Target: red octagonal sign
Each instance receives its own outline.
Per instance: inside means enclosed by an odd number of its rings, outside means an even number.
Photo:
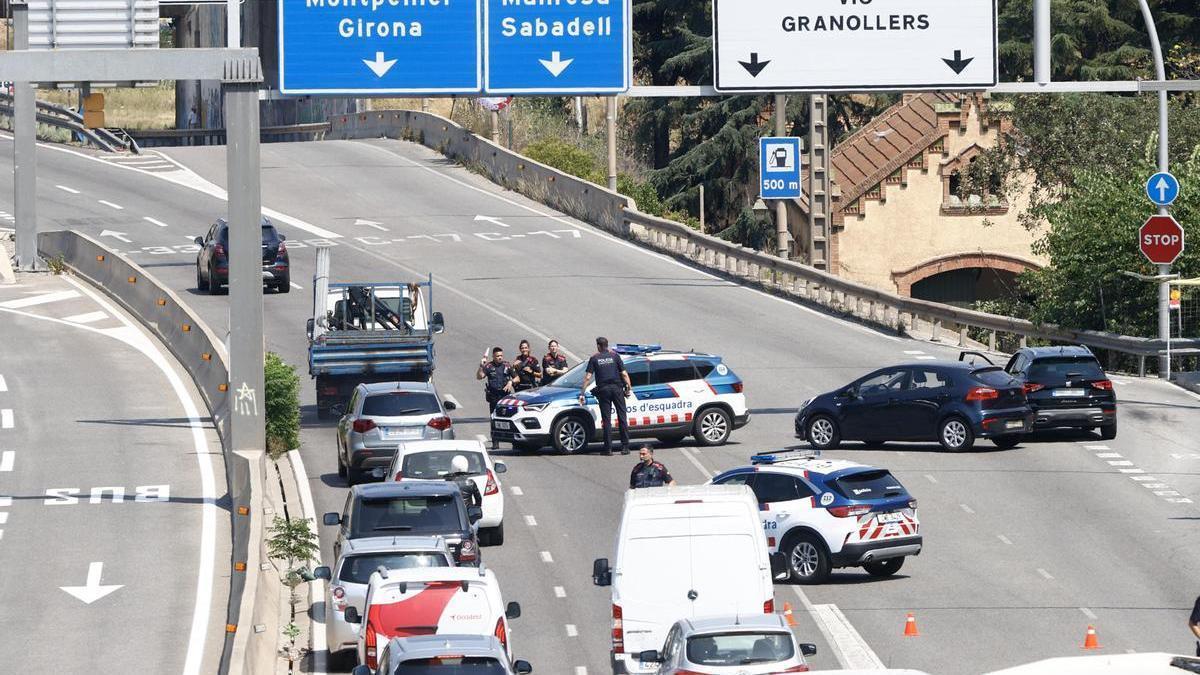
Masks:
[[[1157,215],[1149,218],[1139,230],[1139,242],[1140,250],[1150,262],[1157,264],[1172,264],[1184,250],[1184,232],[1182,226],[1170,215]]]

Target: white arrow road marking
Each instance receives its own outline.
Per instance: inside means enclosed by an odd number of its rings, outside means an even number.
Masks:
[[[359,218],[355,221],[354,225],[363,225],[371,227],[380,231],[387,232],[389,231],[388,228],[383,227],[381,223],[374,221]]]
[[[539,62],[549,71],[552,76],[557,77],[573,62],[573,59],[562,60],[558,51],[552,51],[551,60],[539,59]]]
[[[123,586],[124,585],[100,585],[103,562],[91,562],[88,569],[86,586],[65,586],[60,588],[86,604],[90,604],[104,597]]]
[[[10,309],[20,309],[53,302],[79,297],[79,293],[75,291],[58,291],[2,302],[0,302],[0,307]]]
[[[374,62],[364,59],[361,61],[370,68],[378,77],[382,78],[391,68],[396,63],[397,59],[384,60],[384,52],[378,50],[375,54]]]
[[[125,243],[132,243],[130,239],[125,236],[127,233],[109,230],[103,230],[100,235],[101,237],[108,236],[112,237],[121,241]]]
[[[499,218],[487,216],[477,215],[474,219],[475,222],[488,222],[506,228],[510,227],[510,225],[502,222]]]

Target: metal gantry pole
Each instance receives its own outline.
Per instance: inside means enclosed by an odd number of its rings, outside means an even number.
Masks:
[[[232,48],[241,48],[241,18],[240,14],[241,0],[226,0],[226,15],[227,47]]]
[[[608,189],[615,192],[617,188],[617,151],[616,147],[617,141],[616,126],[618,106],[616,96],[609,96],[606,101],[606,124],[607,146],[607,185]]]
[[[1170,311],[1169,307],[1170,291],[1169,281],[1164,280],[1160,282],[1158,304],[1158,326],[1160,339],[1167,341],[1168,353],[1159,357],[1159,376],[1170,380],[1170,361],[1169,352],[1170,330]],[[1164,173],[1169,172],[1169,132],[1168,99],[1167,90],[1158,92],[1159,113],[1158,170]],[[1147,27],[1157,80],[1166,80],[1165,69],[1160,42],[1155,22],[1147,0],[1139,0],[1142,14]],[[1170,274],[1171,265],[1159,265],[1159,274],[1165,276]],[[1169,207],[1161,206],[1157,212],[1161,215],[1169,215]]]
[[[1052,77],[1051,52],[1051,0],[1035,0],[1034,11],[1034,67],[1035,81],[1040,84],[1046,84],[1050,82]]]
[[[38,226],[36,208],[36,92],[30,81],[14,81],[13,89],[14,103],[13,125],[14,145],[14,200],[17,267],[25,271],[35,271],[43,268],[37,253]],[[16,50],[29,50],[29,8],[26,0],[14,0],[11,4],[14,18],[14,46]]]

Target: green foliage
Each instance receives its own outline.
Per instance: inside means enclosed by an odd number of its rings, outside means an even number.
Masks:
[[[524,148],[523,154],[529,158],[585,180],[604,185],[606,179],[604,170],[595,156],[577,145],[555,138],[546,138],[531,143]]]
[[[272,458],[276,459],[288,451],[299,447],[299,429],[300,419],[299,396],[299,379],[294,368],[285,362],[275,353],[267,352],[265,362],[265,401],[267,450]]]
[[[776,233],[770,220],[754,212],[750,207],[742,209],[733,225],[717,234],[718,237],[760,250],[768,250],[773,248],[773,243]]]
[[[305,563],[311,560],[319,560],[320,552],[317,535],[312,529],[307,519],[299,518],[290,520],[281,516],[276,516],[271,526],[266,529],[270,537],[266,541],[269,558],[287,561],[288,569],[284,581],[293,588],[303,581],[297,563]]]
[[[64,274],[68,268],[63,255],[59,254],[51,258],[46,259],[47,266],[52,275],[57,275]]]

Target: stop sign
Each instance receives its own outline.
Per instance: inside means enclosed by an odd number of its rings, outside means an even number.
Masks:
[[[1150,262],[1157,264],[1172,264],[1184,250],[1184,232],[1182,226],[1170,215],[1157,215],[1149,218],[1139,230],[1139,242],[1140,250]]]

